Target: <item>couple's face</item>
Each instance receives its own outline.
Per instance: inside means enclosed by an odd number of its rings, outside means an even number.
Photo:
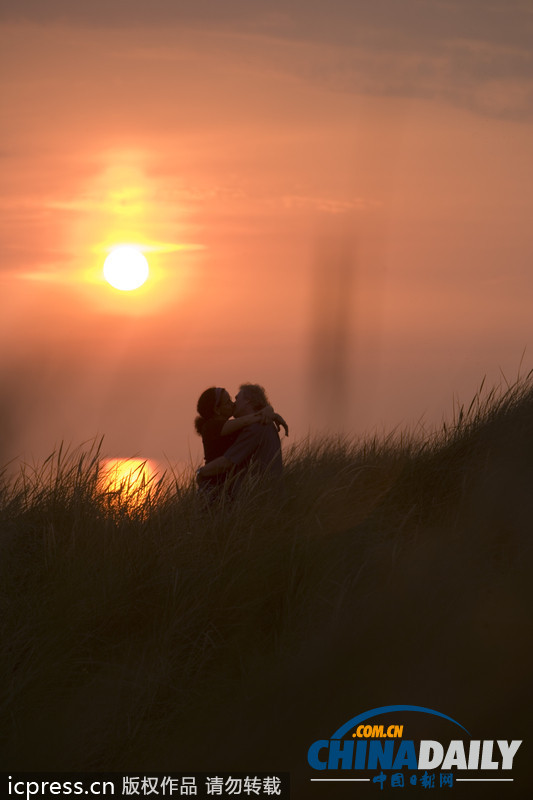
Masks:
[[[234,403],[231,398],[231,397],[227,391],[225,390],[217,407],[218,414],[227,419],[232,416],[238,417],[246,415],[249,411],[248,404],[240,391],[237,395]]]
[[[234,415],[235,405],[230,396],[228,392],[224,390],[217,407],[217,411],[219,415],[227,419]]]
[[[244,416],[251,412],[248,402],[243,395],[242,391],[239,391],[236,396],[234,407],[234,416],[239,417]]]

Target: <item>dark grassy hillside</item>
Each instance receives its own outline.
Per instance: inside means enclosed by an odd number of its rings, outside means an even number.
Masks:
[[[28,471],[2,490],[2,668],[3,770],[90,770],[291,769],[296,797],[319,796],[308,783],[307,748],[316,738],[326,738],[352,715],[378,706],[406,703],[438,709],[463,723],[475,738],[527,739],[531,700],[531,611],[533,499],[533,390],[527,381],[459,411],[453,424],[423,438],[404,434],[364,441],[325,441],[296,447],[287,458],[284,494],[257,485],[245,488],[238,500],[207,507],[191,485],[179,486],[169,475],[154,483],[136,506],[120,491],[111,496],[99,487],[99,452],[55,454],[37,471]],[[522,771],[529,766],[523,742]]]

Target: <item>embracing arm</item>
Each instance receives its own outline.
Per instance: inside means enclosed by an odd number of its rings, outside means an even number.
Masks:
[[[262,410],[261,412],[257,412],[240,417],[229,419],[225,422],[220,432],[224,436],[234,433],[256,422],[260,422],[261,420]]]
[[[230,468],[231,469],[235,464],[224,456],[220,456],[197,470],[197,479],[210,477],[227,472]]]
[[[271,419],[275,424],[279,433],[280,428],[283,427],[287,437],[289,434],[289,430],[287,422],[283,418],[283,417],[275,412],[273,412]]]
[[[244,428],[239,434],[236,440],[228,449],[224,455],[212,460],[202,467],[197,472],[197,477],[199,480],[228,472],[234,468],[244,464],[252,457],[258,446],[264,434],[264,430],[259,423],[254,426],[249,426]]]
[[[220,432],[224,436],[234,433],[257,422],[264,424],[269,424],[274,422],[278,431],[283,427],[287,437],[289,433],[288,425],[281,415],[277,414],[271,406],[269,405],[259,411],[240,417],[230,419],[225,422]]]
[[[259,411],[245,416],[229,420],[225,424],[221,432],[222,436],[242,429],[256,422],[266,425],[274,423],[279,433],[281,427],[283,427],[286,436],[290,435],[288,425],[282,416],[275,412],[272,406],[268,405]]]

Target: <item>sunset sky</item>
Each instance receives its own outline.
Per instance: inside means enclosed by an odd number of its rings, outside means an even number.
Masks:
[[[242,381],[263,382],[275,406],[291,424],[291,441],[324,429],[364,433],[438,422],[452,413],[454,397],[468,404],[485,376],[489,386],[533,368],[533,8],[527,0],[206,0],[46,0],[4,0],[1,5],[1,317],[3,457],[45,458],[61,440],[76,445],[103,434],[105,454],[198,462],[201,447],[192,427],[198,394],[212,384],[235,392]],[[110,248],[121,243],[137,244],[150,262],[151,277],[141,289],[122,293],[105,283],[101,268]]]

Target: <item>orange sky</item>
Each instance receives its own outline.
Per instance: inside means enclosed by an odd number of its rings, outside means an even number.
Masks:
[[[533,112],[532,14],[522,2],[382,0],[353,3],[207,2],[70,2],[21,0],[3,5],[1,16],[2,192],[1,204],[2,406],[8,425],[3,456],[45,457],[61,439],[76,444],[103,433],[108,456],[139,455],[180,461],[199,458],[199,443],[192,429],[197,395],[210,384],[224,385],[232,392],[245,380],[260,381],[291,424],[291,440],[326,427],[358,433],[450,417],[454,395],[468,404],[484,376],[492,385],[503,371],[510,380],[531,368]],[[102,281],[100,271],[109,246],[131,240],[145,248],[153,279],[138,293],[118,293]]]

